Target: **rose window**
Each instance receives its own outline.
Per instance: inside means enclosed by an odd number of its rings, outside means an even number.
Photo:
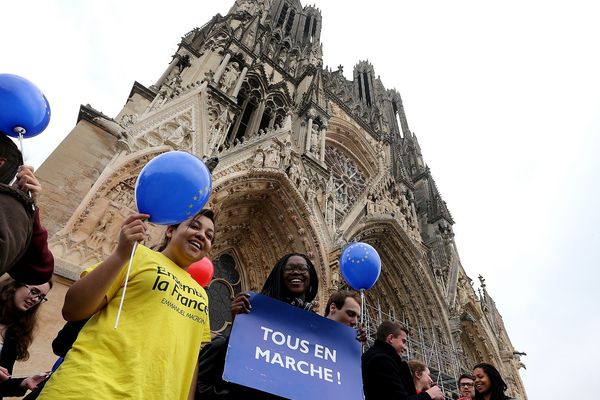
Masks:
[[[359,169],[355,162],[350,159],[340,151],[331,147],[326,147],[325,156],[326,163],[332,172],[335,190],[337,210],[341,212],[345,212],[353,205],[364,190],[366,186],[366,179]]]

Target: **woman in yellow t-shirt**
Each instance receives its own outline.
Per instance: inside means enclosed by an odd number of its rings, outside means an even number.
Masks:
[[[214,213],[210,210],[202,210],[194,217],[180,224],[167,227],[163,244],[155,251],[141,245],[137,248],[132,264],[122,311],[117,330],[114,326],[125,281],[127,265],[134,243],[142,241],[146,235],[145,214],[135,214],[128,217],[122,225],[117,247],[107,259],[83,272],[81,279],[73,284],[66,295],[62,312],[66,320],[75,321],[91,317],[82,330],[63,363],[53,375],[39,396],[41,400],[57,399],[66,400],[92,397],[102,399],[162,399],[187,400],[195,376],[196,362],[201,344],[210,341],[210,329],[208,309],[208,298],[204,290],[186,271],[190,264],[203,258],[211,249],[214,236]]]

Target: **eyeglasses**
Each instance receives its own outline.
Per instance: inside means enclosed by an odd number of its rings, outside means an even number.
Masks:
[[[303,264],[298,264],[296,265],[288,265],[284,266],[283,271],[286,272],[291,272],[304,273],[309,271],[309,267],[307,265]]]
[[[464,387],[472,387],[475,385],[472,383],[460,383],[459,386]]]
[[[44,302],[48,300],[45,294],[40,291],[36,288],[33,288],[27,285],[23,286],[28,289],[29,292],[29,296],[33,299],[38,303]]]

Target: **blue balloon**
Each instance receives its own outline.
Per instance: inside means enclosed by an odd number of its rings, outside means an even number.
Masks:
[[[208,200],[212,189],[212,180],[210,172],[202,160],[191,154],[181,151],[170,151],[154,158],[144,166],[137,179],[135,187],[135,196],[137,208],[140,213],[150,214],[149,222],[165,225],[178,224],[196,215],[204,206]]]
[[[18,128],[24,129],[23,137],[28,138],[35,136],[42,132],[47,126],[50,120],[50,107],[46,98],[40,90],[32,83],[26,79],[16,75],[8,74],[0,74],[0,132],[13,137],[19,137],[18,132]]]
[[[356,290],[369,289],[374,285],[379,277],[381,270],[381,260],[376,250],[368,244],[359,242],[347,246],[343,251],[340,260],[340,269],[341,273],[350,286]]]

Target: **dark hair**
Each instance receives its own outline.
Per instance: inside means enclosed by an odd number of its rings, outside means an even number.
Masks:
[[[331,304],[335,304],[337,309],[342,309],[345,303],[346,299],[350,297],[356,301],[361,306],[361,300],[360,296],[357,292],[348,290],[341,290],[332,294],[328,300],[326,305],[325,312],[325,318],[329,315]]]
[[[37,320],[36,316],[41,302],[33,306],[24,312],[16,309],[14,299],[16,291],[20,288],[26,285],[10,278],[0,284],[0,322],[6,326],[4,337],[4,342],[11,340],[15,343],[16,353],[16,359],[23,361],[29,359],[29,354],[28,349],[33,340],[33,333],[37,324]],[[51,280],[47,282],[52,289],[53,284]]]
[[[486,363],[479,363],[473,367],[473,370],[479,368],[483,370],[490,380],[491,385],[490,389],[491,395],[490,400],[504,400],[510,398],[503,393],[507,390],[507,386],[502,378],[499,372],[493,365]],[[475,390],[475,400],[483,400],[484,398],[483,394]]]
[[[469,379],[473,381],[474,381],[474,376],[470,374],[466,373],[462,373],[464,374],[461,374],[458,380],[458,384],[460,384],[461,380],[464,379]]]
[[[169,225],[165,231],[165,234],[162,241],[159,245],[153,247],[156,252],[161,252],[166,249],[170,241],[170,237],[167,236],[167,232],[169,228],[176,229],[181,223],[177,224]],[[202,209],[195,215],[189,220],[198,219],[201,215],[211,220],[215,225],[215,215],[212,209]],[[211,242],[214,242],[214,236]]]
[[[409,334],[407,328],[403,327],[399,322],[391,321],[383,321],[377,330],[376,335],[376,339],[385,342],[387,337],[391,334],[395,337],[399,335],[403,330],[407,335]]]
[[[309,287],[305,295],[304,302],[309,303],[313,301],[318,292],[318,284],[319,282],[316,270],[313,264],[306,255],[299,253],[289,253],[278,260],[265,282],[261,291],[261,294],[283,301],[288,302],[295,299],[290,299],[286,294],[286,290],[283,284],[283,270],[289,258],[293,256],[299,256],[305,259],[306,262],[309,269],[310,283]]]
[[[23,158],[21,153],[16,145],[8,136],[3,133],[0,133],[0,158],[5,158],[6,160],[0,168],[0,183],[9,184],[16,174],[19,166],[23,164]]]

